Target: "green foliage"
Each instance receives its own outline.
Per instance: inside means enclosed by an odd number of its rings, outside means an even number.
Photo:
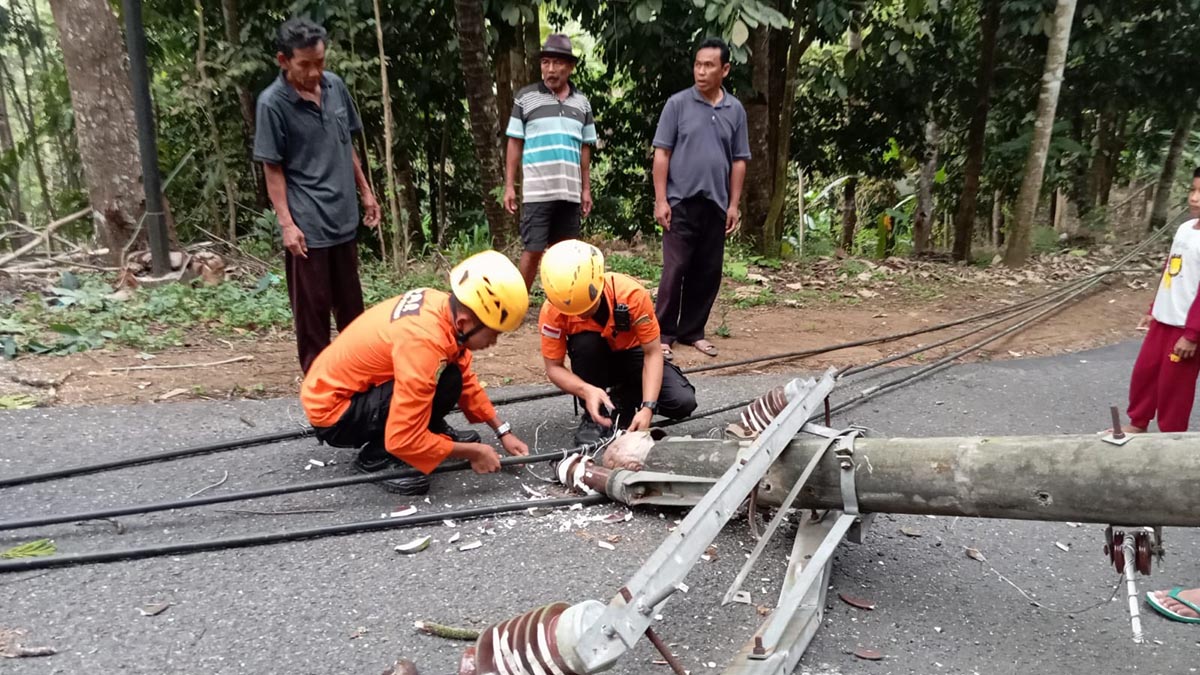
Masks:
[[[611,271],[616,272],[657,283],[661,277],[661,264],[648,258],[618,253],[614,253],[605,257],[606,267]]]
[[[49,539],[41,539],[17,545],[0,552],[0,559],[15,559],[37,557],[44,557],[53,555],[57,552],[57,548],[53,541]]]
[[[21,394],[13,394],[0,396],[0,410],[6,410],[29,409],[36,407],[38,400],[30,396]]]
[[[1038,226],[1033,229],[1031,240],[1033,251],[1037,253],[1047,253],[1056,251],[1061,247],[1059,234],[1053,228],[1044,226]]]

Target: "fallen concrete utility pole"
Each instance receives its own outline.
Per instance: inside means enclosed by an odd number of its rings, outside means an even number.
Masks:
[[[790,675],[822,622],[834,551],[846,540],[859,542],[876,512],[1109,523],[1132,528],[1130,534],[1109,526],[1103,547],[1110,563],[1125,574],[1131,600],[1133,639],[1142,642],[1133,575],[1149,573],[1153,556],[1163,554],[1161,526],[1200,526],[1200,495],[1193,490],[1200,463],[1195,451],[1200,434],[1144,435],[1117,446],[1094,436],[910,439],[863,439],[861,429],[836,430],[803,422],[831,389],[829,372],[821,381],[792,381],[783,391],[786,402],[753,442],[681,438],[653,441],[649,435],[631,435],[625,446],[619,438],[607,447],[604,467],[581,455],[566,459],[557,469],[559,480],[577,490],[600,492],[632,506],[647,504],[693,506],[686,518],[609,602],[553,603],[491,626],[465,654],[458,675],[506,675],[510,673],[581,675],[606,671],[645,634],[677,675],[687,672],[649,625],[696,563],[699,551],[709,544],[746,496],[779,508],[764,537],[770,537],[791,507],[825,510],[825,517],[800,522],[781,593],[775,608],[723,671],[728,675]],[[726,594],[726,601],[749,602],[739,588],[766,545],[761,541]],[[820,438],[795,438],[801,429]]]
[[[1096,436],[963,437],[902,439],[858,438],[854,442],[858,502],[863,512],[976,517],[1112,524],[1200,527],[1200,451],[1200,433],[1138,435],[1123,446],[1110,445]],[[646,458],[645,470],[696,477],[720,476],[734,462],[742,442],[684,438],[669,438],[656,442]],[[777,507],[811,458],[827,444],[825,439],[805,437],[794,439],[759,484],[758,504]],[[830,453],[821,459],[799,495],[795,507],[822,509],[842,508],[838,462]]]

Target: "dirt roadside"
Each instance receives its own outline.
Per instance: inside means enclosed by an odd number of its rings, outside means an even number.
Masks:
[[[36,356],[0,363],[0,395],[24,394],[35,398],[44,406],[110,405],[198,399],[295,397],[300,383],[294,344],[288,335],[228,341],[197,333],[187,341],[187,346],[150,355],[127,349],[98,350],[64,356]],[[683,367],[741,360],[918,329],[1014,304],[1058,287],[1061,282],[1015,284],[1009,279],[977,284],[949,278],[931,286],[875,285],[876,291],[838,291],[754,307],[736,308],[733,291],[720,300],[709,326],[710,339],[721,349],[714,359],[683,345],[676,348],[676,363]],[[1137,337],[1136,323],[1148,305],[1153,273],[1114,276],[1089,296],[1023,331],[996,342],[969,357],[974,360],[1018,358],[1084,350]],[[476,371],[488,386],[545,383],[535,322],[530,321],[514,334],[503,336],[495,348],[476,354]],[[802,360],[764,363],[713,371],[717,374],[770,372],[864,363],[968,330],[970,325],[884,344],[844,350]],[[980,338],[984,334],[896,363],[900,365],[927,362]],[[243,359],[219,365],[196,365],[239,358]],[[169,370],[163,366],[193,366]]]

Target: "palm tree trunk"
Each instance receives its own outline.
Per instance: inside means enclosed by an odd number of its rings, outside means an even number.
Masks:
[[[953,255],[956,260],[968,260],[971,255],[971,247],[976,216],[978,194],[985,151],[985,139],[987,122],[990,106],[990,95],[994,79],[996,43],[999,24],[1000,0],[983,0],[983,16],[980,26],[980,62],[976,85],[976,100],[968,131],[967,152],[964,168],[964,184],[954,223],[955,237]]]
[[[1035,120],[1033,138],[1026,162],[1022,183],[1018,194],[1004,260],[1005,264],[1011,267],[1023,265],[1030,254],[1032,223],[1041,193],[1044,171],[1052,133],[1068,48],[1076,0],[1057,0],[1054,23],[1049,42]]]
[[[484,20],[481,3],[473,0],[455,0],[457,30],[472,133],[483,191],[483,206],[495,249],[503,249],[514,238],[515,230],[512,220],[503,208],[500,197],[503,190],[500,139],[491,69],[488,64]]]
[[[769,87],[772,74],[769,47],[769,35],[772,29],[769,25],[763,24],[751,31],[750,40],[753,96],[744,98],[743,103],[746,111],[749,146],[753,160],[748,163],[744,192],[745,205],[742,232],[760,254],[767,255],[771,245],[764,236],[763,230],[770,207],[773,184],[772,164],[774,160],[769,139],[771,134]]]

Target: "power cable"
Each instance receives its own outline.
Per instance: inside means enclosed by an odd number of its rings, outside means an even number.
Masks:
[[[195,507],[214,504],[255,499],[279,495],[336,488],[351,485],[377,482],[390,479],[421,476],[421,472],[415,469],[403,469],[391,471],[345,476],[318,481],[313,481],[224,494],[210,494],[187,499],[149,503],[68,514],[50,515],[0,522],[0,531],[28,528],[61,523],[85,521]],[[529,464],[563,458],[564,454],[562,450],[534,455],[500,458],[501,467]],[[437,474],[463,470],[470,468],[468,461],[454,461],[439,465],[430,473]]]
[[[90,564],[141,559],[206,551],[248,547],[382,530],[406,528],[449,520],[463,520],[485,517],[535,508],[550,509],[580,505],[587,506],[599,504],[609,500],[605,495],[595,494],[587,496],[529,501],[509,502],[495,505],[393,518],[378,519],[311,528],[279,531],[197,541],[39,558],[30,558],[0,561],[0,574]]]

